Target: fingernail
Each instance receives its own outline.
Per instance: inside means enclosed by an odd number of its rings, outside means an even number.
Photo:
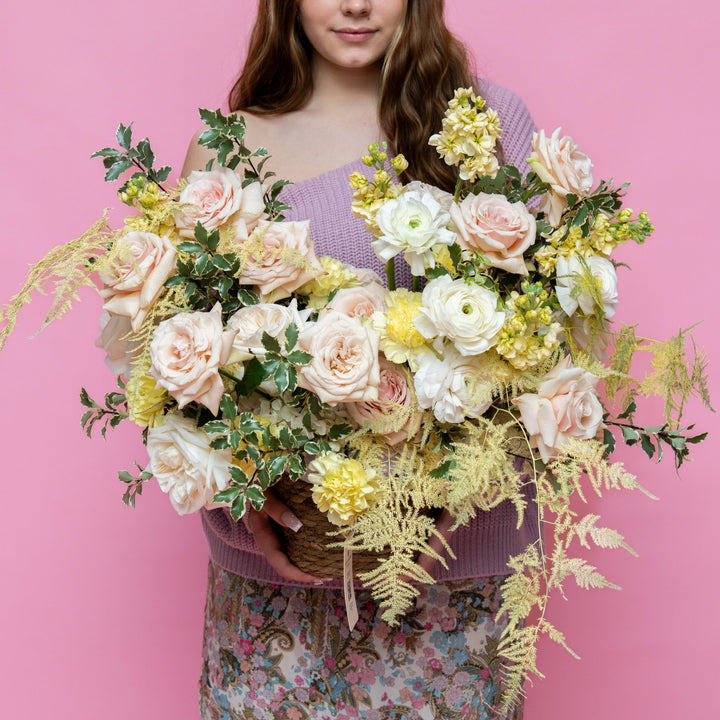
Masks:
[[[318,579],[314,581],[313,580],[313,585],[317,586],[321,586],[325,584],[326,582],[330,582],[333,578],[325,578],[323,579]]]
[[[292,512],[287,511],[282,514],[281,519],[284,525],[296,532],[302,527],[302,523]]]

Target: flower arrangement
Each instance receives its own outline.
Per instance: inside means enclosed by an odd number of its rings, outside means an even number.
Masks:
[[[684,405],[695,394],[709,407],[703,355],[686,355],[687,329],[663,343],[637,337],[634,326],[611,330],[619,291],[613,249],[630,240],[641,244],[653,230],[647,215],[622,208],[623,190],[603,181],[594,187],[591,162],[567,136],[536,134],[527,169],[499,165],[497,149],[502,133],[497,115],[470,89],[459,89],[450,103],[441,130],[428,141],[458,174],[454,195],[420,182],[398,183],[408,163],[376,144],[363,160],[374,174],[353,173],[353,212],[365,222],[375,252],[386,264],[386,283],[370,271],[315,255],[308,222],[284,222],[280,192],[286,183],[265,170],[267,151],[246,148],[243,117],[201,110],[207,128],[199,142],[217,151],[217,166],[193,173],[175,189],[164,188],[170,168],[154,169],[154,155],[146,138],[133,145],[131,127],[119,126],[118,147],[99,150],[109,181],[136,170],[120,187],[119,198],[136,211],[115,231],[102,219],[80,238],[54,250],[32,268],[27,284],[3,312],[3,343],[33,289],[59,277],[47,323],[64,313],[80,285],[98,283],[104,310],[99,340],[119,386],[98,403],[82,390],[83,428],[104,432],[127,419],[142,427],[150,464],[119,473],[131,506],[153,475],[179,514],[225,506],[237,521],[250,507],[261,509],[267,491],[281,479],[310,484],[313,502],[334,528],[326,542],[340,546],[351,564],[353,552],[370,552],[381,559],[357,578],[374,593],[390,623],[406,612],[417,594],[416,583],[433,580],[415,561],[421,552],[446,562],[429,544],[435,536],[448,548],[431,515],[446,508],[459,525],[507,500],[515,504],[519,526],[528,511],[553,530],[551,540],[539,536],[520,556],[511,558],[501,611],[509,620],[500,649],[506,660],[506,706],[517,702],[525,675],[537,672],[534,646],[542,633],[566,646],[564,636],[544,618],[549,595],[571,577],[582,587],[612,586],[597,569],[568,554],[571,542],[629,549],[619,532],[599,526],[596,514],[579,514],[572,499],[611,489],[642,489],[634,476],[609,458],[618,440],[641,447],[651,459],[671,449],[678,468],[704,436],[681,424]],[[653,427],[634,422],[639,400],[653,393],[665,397],[665,416]],[[637,379],[630,372],[636,351],[652,352],[652,371]],[[411,267],[412,288],[395,288],[394,269],[398,255]]]

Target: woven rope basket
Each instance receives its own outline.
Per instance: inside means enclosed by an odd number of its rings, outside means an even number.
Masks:
[[[304,525],[298,532],[279,527],[284,539],[285,551],[292,563],[302,570],[319,578],[343,578],[343,548],[327,546],[343,539],[339,536],[328,537],[327,533],[340,529],[328,521],[326,515],[319,511],[312,498],[312,485],[301,480],[293,481],[284,476],[273,488],[278,499],[287,505]],[[354,573],[368,571],[377,566],[379,556],[375,554],[357,552],[352,555]]]

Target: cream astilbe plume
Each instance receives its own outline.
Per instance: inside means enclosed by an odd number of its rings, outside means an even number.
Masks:
[[[30,301],[33,290],[43,292],[50,283],[54,281],[53,301],[40,330],[69,310],[81,287],[95,285],[93,277],[96,271],[108,264],[101,261],[120,233],[110,229],[105,216],[90,227],[81,237],[51,250],[39,261],[31,266],[22,289],[0,311],[0,325],[4,325],[0,333],[0,351],[15,326],[20,309]]]

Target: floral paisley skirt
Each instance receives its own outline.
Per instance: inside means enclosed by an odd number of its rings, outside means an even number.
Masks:
[[[492,720],[521,717],[521,709],[505,717],[494,712],[500,697],[497,645],[502,626],[493,621],[499,602],[501,577],[424,586],[415,608],[395,629],[379,619],[377,607],[365,590],[358,593],[359,621],[351,634],[348,629],[342,590],[269,585],[237,576],[210,562],[199,697],[202,720],[347,720],[354,717],[366,720]]]

